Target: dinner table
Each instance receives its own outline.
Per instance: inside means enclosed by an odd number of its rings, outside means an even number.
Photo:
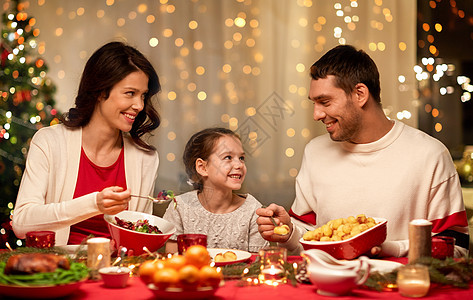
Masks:
[[[397,289],[378,291],[362,287],[355,289],[348,295],[334,297],[319,295],[315,286],[311,284],[303,283],[297,283],[295,286],[290,283],[286,283],[273,286],[263,284],[255,285],[245,285],[242,280],[225,280],[210,299],[222,299],[246,300],[251,299],[266,300],[283,299],[287,300],[292,299],[301,300],[312,299],[407,299],[400,295]],[[106,288],[101,280],[96,281],[90,280],[83,282],[77,290],[66,298],[68,299],[98,299],[102,300],[109,299],[162,299],[155,295],[153,291],[138,277],[131,277],[126,288]],[[465,300],[469,299],[473,299],[473,282],[471,282],[468,288],[459,288],[451,286],[432,284],[428,294],[423,299],[446,299],[450,300],[457,299]],[[386,258],[386,260],[407,264],[407,258]],[[288,256],[288,262],[301,262],[302,258],[299,256]],[[254,254],[249,261],[256,259]],[[178,294],[174,299],[181,299]]]

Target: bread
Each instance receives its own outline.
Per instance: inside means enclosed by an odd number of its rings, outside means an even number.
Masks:
[[[214,260],[216,262],[228,262],[232,261],[237,260],[237,255],[232,251],[227,251],[223,253],[219,253],[215,255]]]

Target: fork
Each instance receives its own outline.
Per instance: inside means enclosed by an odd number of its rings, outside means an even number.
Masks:
[[[153,202],[153,203],[160,204],[166,203],[171,201],[172,199],[173,198],[165,199],[159,199],[149,196],[133,195],[129,195],[132,197],[142,198],[147,199]]]

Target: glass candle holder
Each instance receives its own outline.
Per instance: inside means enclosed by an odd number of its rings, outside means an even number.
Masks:
[[[407,265],[399,268],[397,276],[397,280],[398,290],[401,295],[407,297],[421,297],[426,296],[428,292],[430,287],[430,281],[429,270],[427,266],[418,264],[411,265]]]
[[[286,273],[284,267],[286,261],[287,255],[287,249],[282,247],[268,247],[260,250],[259,253],[260,259],[261,261],[259,281],[264,284],[273,285],[286,281]]]
[[[26,247],[43,248],[49,248],[54,246],[55,244],[55,232],[51,231],[31,231],[26,233],[26,239],[25,243]]]
[[[182,255],[187,249],[189,247],[193,245],[201,245],[205,247],[207,247],[207,235],[203,234],[182,234],[177,236],[177,239],[178,253]]]
[[[434,258],[441,259],[445,259],[448,257],[453,257],[454,253],[455,238],[446,236],[436,236],[432,238],[432,257]]]

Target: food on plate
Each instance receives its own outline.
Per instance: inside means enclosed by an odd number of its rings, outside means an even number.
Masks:
[[[61,268],[66,270],[70,270],[70,265],[69,261],[65,256],[48,253],[28,253],[26,254],[20,254],[11,256],[7,261],[4,270],[4,274],[8,275],[13,274],[29,274],[50,272],[54,272],[57,268]]]
[[[371,217],[366,217],[363,213],[355,217],[351,216],[347,218],[341,218],[333,220],[328,222],[322,226],[311,231],[304,233],[303,239],[307,241],[339,241],[348,239],[355,236],[368,229],[373,227],[377,224],[375,220]]]
[[[67,257],[51,253],[41,253],[29,253],[13,254],[5,261],[0,261],[0,284],[15,286],[52,286],[77,282],[88,277],[89,270],[85,264],[76,262],[69,261]]]
[[[176,288],[181,288],[187,290],[194,290],[200,287],[210,287],[217,288],[223,277],[220,271],[210,265],[210,255],[205,247],[198,245],[193,245],[188,248],[184,255],[176,254],[165,259],[158,259],[151,261],[146,261],[139,266],[138,273],[140,277],[146,284],[153,283],[155,287],[159,289]],[[202,257],[205,259],[196,259]],[[186,253],[191,254],[186,256]]]
[[[147,219],[141,220],[135,221],[137,222],[128,221],[115,217],[118,226],[131,230],[145,233],[156,234],[162,234],[162,231],[156,226],[151,225]]]
[[[226,262],[233,261],[237,260],[237,255],[232,251],[227,251],[223,253],[217,253],[214,258],[214,261],[217,262]]]
[[[289,233],[290,229],[288,225],[284,224],[282,225],[276,226],[274,229],[274,234],[283,235],[287,235]]]

